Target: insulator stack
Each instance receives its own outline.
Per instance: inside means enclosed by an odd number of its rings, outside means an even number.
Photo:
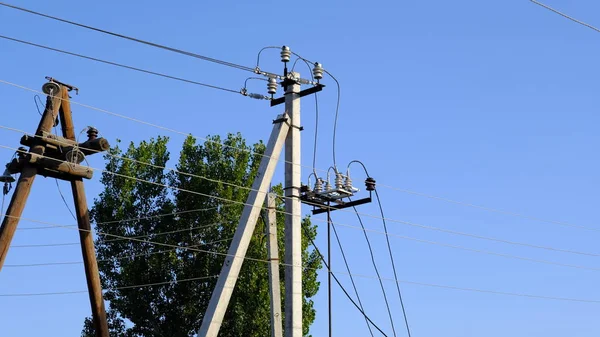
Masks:
[[[352,191],[353,189],[352,180],[349,175],[347,177],[346,175],[345,185],[345,189],[348,191]]]
[[[319,193],[323,191],[323,180],[321,178],[317,178],[316,181],[314,189],[315,193]]]
[[[321,64],[317,62],[315,62],[313,70],[313,75],[314,79],[319,80],[323,78],[323,75],[324,71]]]
[[[88,139],[89,141],[96,139],[98,136],[99,131],[95,128],[93,127],[89,127],[87,131]]]
[[[371,191],[375,190],[375,188],[376,180],[370,177],[365,180],[365,183],[367,191]]]
[[[291,57],[291,52],[289,47],[285,46],[283,46],[281,50],[281,61],[285,63],[289,62]]]
[[[331,185],[328,179],[325,184],[325,189],[326,193],[327,191],[331,191]]]
[[[343,181],[343,177],[342,173],[338,172],[336,172],[335,183],[335,188],[338,189],[338,190],[343,188],[344,186]]]
[[[272,77],[269,77],[267,86],[269,95],[270,94],[273,95],[277,92],[277,90],[278,85],[276,79]]]

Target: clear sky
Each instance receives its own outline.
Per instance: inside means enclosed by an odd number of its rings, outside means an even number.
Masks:
[[[600,141],[597,130],[600,35],[526,1],[310,1],[211,1],[33,1],[13,0],[13,4],[244,65],[254,66],[261,47],[286,45],[310,60],[321,62],[340,81],[342,90],[337,149],[339,167],[360,158],[380,184],[557,221],[600,229],[597,209],[600,162],[594,154]],[[38,90],[49,75],[82,89],[72,100],[204,137],[240,131],[251,142],[268,139],[272,120],[282,107],[270,108],[267,102],[152,76],[0,40],[0,79]],[[413,337],[514,336],[598,336],[600,304],[519,297],[401,283]],[[391,242],[401,280],[463,288],[600,301],[600,272],[491,255],[392,237]],[[251,74],[126,41],[0,7],[0,34],[238,90]],[[489,237],[596,254],[599,232],[507,215],[419,196],[379,186],[385,213],[388,218]],[[36,293],[86,290],[82,264],[21,268],[8,265],[82,260],[78,245],[27,249],[16,245],[77,243],[77,232],[68,229],[18,230],[0,279],[0,294]],[[40,330],[53,336],[78,336],[90,308],[86,293],[54,296],[0,297],[0,337],[39,337]],[[484,251],[600,269],[598,257],[510,245],[389,222],[389,232],[403,236]],[[171,136],[171,148],[176,153],[184,137],[74,105],[76,128],[94,125],[108,140],[138,141],[159,135]],[[54,180],[37,178],[23,217],[63,224],[74,224],[61,200]],[[30,92],[0,83],[2,125],[33,132],[39,118]],[[321,114],[316,167],[323,170],[332,165],[331,140],[336,94],[334,82],[326,78],[327,87],[319,96]],[[338,289],[334,289],[334,335],[339,336],[367,336],[365,322]],[[354,274],[375,276],[361,230],[338,227]],[[356,278],[368,314],[391,336],[391,330],[377,280],[371,278]],[[303,165],[311,166],[315,114],[313,98],[302,99]],[[550,0],[546,3],[593,24],[600,5],[592,0],[569,2]],[[318,316],[311,330],[314,336],[327,335],[326,283],[315,300]],[[393,278],[383,235],[370,233],[382,277]],[[398,336],[406,335],[394,284],[385,280]],[[261,68],[281,72],[277,50],[265,51]],[[21,134],[0,129],[0,144],[17,148]],[[86,186],[90,204],[101,189],[98,172]],[[354,214],[336,211],[333,221],[358,227]],[[314,218],[320,226],[319,246],[325,250],[325,227],[322,215]],[[381,220],[364,217],[366,227],[382,231]],[[333,257],[333,271],[345,271],[337,249]],[[362,213],[377,215],[376,203],[360,207]],[[254,82],[249,90],[264,93],[264,82]],[[2,149],[0,162],[9,161],[13,151]],[[91,166],[104,167],[101,156],[90,158]],[[358,186],[365,176],[356,167],[354,178]],[[23,221],[19,228],[41,226]],[[68,185],[60,185],[71,203]],[[341,280],[350,289],[348,277],[340,275]],[[311,170],[303,169],[303,180]]]

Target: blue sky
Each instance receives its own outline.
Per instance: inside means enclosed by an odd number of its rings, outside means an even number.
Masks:
[[[48,2],[14,0],[14,4],[88,24],[251,67],[261,47],[287,45],[309,60],[318,61],[340,80],[342,90],[337,149],[339,167],[354,159],[362,159],[380,184],[577,225],[600,228],[597,209],[600,162],[595,154],[598,142],[597,85],[600,34],[569,21],[527,1],[343,1],[287,3],[277,2],[173,2],[145,1],[143,5],[123,1],[79,2],[59,0]],[[39,90],[47,75],[78,86],[82,91],[72,100],[203,137],[240,131],[251,142],[268,139],[272,120],[282,109],[238,95],[190,85],[0,40],[0,79]],[[600,331],[597,321],[600,304],[548,300],[403,284],[402,288],[413,336],[596,336]],[[547,296],[600,300],[600,272],[539,263],[472,252],[392,237],[391,242],[401,280],[458,287]],[[0,7],[0,34],[238,90],[251,74],[88,31]],[[599,253],[596,243],[600,233],[467,207],[379,187],[387,218],[490,237],[583,252]],[[86,293],[57,296],[0,297],[0,324],[3,336],[38,336],[41,329],[57,336],[77,336],[90,309]],[[7,267],[11,264],[82,261],[77,245],[39,248],[12,248],[0,277],[0,294],[55,292],[86,289],[82,264],[28,268]],[[528,258],[599,268],[598,258],[504,244],[389,222],[389,232],[407,237]],[[182,144],[182,136],[74,105],[75,126],[95,125],[108,140],[138,141],[159,135],[170,135],[173,152]],[[23,217],[63,224],[73,224],[52,179],[37,178]],[[2,125],[33,132],[39,118],[30,92],[0,83]],[[336,95],[334,83],[326,78],[327,88],[321,93],[317,168],[326,169],[332,164],[331,141]],[[338,289],[334,289],[334,334],[340,336],[366,336],[366,323]],[[375,276],[360,230],[338,227],[354,274]],[[391,331],[377,279],[355,278],[368,313],[391,337]],[[19,230],[12,245],[78,242],[77,232],[67,229]],[[310,166],[315,119],[314,102],[310,96],[302,101],[302,162]],[[592,24],[600,5],[593,1],[562,2],[550,0],[545,2]],[[383,235],[370,233],[382,277],[393,277]],[[318,317],[311,330],[316,337],[327,333],[326,283],[316,299]],[[399,337],[406,334],[393,282],[385,281]],[[260,67],[279,72],[281,68],[277,51],[265,52]],[[0,144],[17,148],[20,134],[0,129]],[[359,226],[353,213],[337,212],[332,215],[336,223]],[[86,186],[90,204],[101,189],[98,173]],[[325,250],[324,217],[317,216],[321,234],[316,242]],[[365,216],[365,227],[382,231],[381,221]],[[337,250],[333,258],[334,271],[345,270]],[[378,215],[375,203],[359,208],[362,213]],[[104,167],[101,156],[90,159],[92,167]],[[251,91],[264,92],[263,82],[254,82]],[[364,178],[358,169],[353,170],[357,184]],[[8,161],[13,151],[1,150],[2,158]],[[68,184],[60,183],[70,203]],[[23,221],[19,228],[40,226]],[[349,289],[349,278],[339,275]]]

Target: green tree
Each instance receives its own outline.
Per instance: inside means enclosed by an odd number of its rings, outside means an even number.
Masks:
[[[265,149],[263,142],[248,146],[240,134],[230,134],[223,141],[217,136],[210,137],[204,144],[198,144],[192,136],[184,141],[176,169],[205,179],[161,169],[169,162],[168,138],[162,137],[141,142],[137,147],[132,142],[125,152],[116,145],[106,156],[106,172],[102,174],[103,191],[95,201],[90,213],[97,231],[132,238],[136,240],[120,240],[108,235],[98,235],[96,242],[100,273],[106,299],[109,303],[108,316],[112,335],[134,337],[182,337],[193,336],[200,326],[213,289],[224,259],[238,222],[252,183],[257,174],[259,164]],[[244,263],[222,326],[220,336],[264,337],[269,335],[270,318],[267,263],[248,259]],[[318,292],[317,270],[322,266],[316,252],[309,250],[308,238],[304,237],[302,243],[304,267],[303,331],[305,336],[309,336],[309,327],[315,319],[315,310],[311,298]],[[265,222],[260,217],[246,257],[266,260]],[[283,233],[284,214],[277,213],[280,259],[284,256]],[[316,236],[316,227],[307,216],[303,221],[303,235]],[[82,337],[93,336],[93,325],[88,317],[84,324]],[[283,187],[278,185],[272,189],[281,196]],[[279,197],[277,208],[283,212],[283,203]],[[147,241],[162,243],[169,246],[156,245]],[[283,267],[279,273],[283,282]],[[133,285],[148,285],[141,287],[129,287]],[[192,246],[196,251],[183,248]]]

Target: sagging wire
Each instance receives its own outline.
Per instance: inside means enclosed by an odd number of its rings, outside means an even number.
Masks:
[[[386,333],[377,325],[373,321],[357,303],[355,302],[336,276],[331,270],[325,258],[318,248],[314,241],[310,236],[306,227],[302,226],[305,232],[305,235],[311,244],[314,248],[328,271],[349,300],[365,318],[367,320],[380,332],[383,336],[388,337]]]
[[[277,85],[275,81],[275,88],[273,91],[272,87],[273,85],[270,77],[269,80],[268,80],[264,78],[256,77],[249,77],[244,81],[244,85],[240,92],[243,96],[245,96],[256,99],[263,100],[272,100],[272,97],[267,96],[265,95],[254,93],[249,93],[247,89],[247,85],[249,80],[257,80],[266,81],[267,83],[268,92],[272,95],[275,93]]]
[[[407,316],[403,299],[402,294],[399,283],[394,259],[392,252],[387,228],[387,224],[385,220],[383,209],[379,195],[377,189],[374,189],[380,211],[382,219],[387,245],[395,280],[397,290],[399,298],[407,331],[408,337],[411,337],[411,334]],[[354,163],[360,164],[364,170],[367,177],[370,177],[369,173],[365,165],[359,160],[352,160],[348,165],[347,169],[349,172],[350,165]],[[357,212],[357,215],[360,220],[360,216]],[[365,233],[365,238],[366,236],[366,230]],[[362,220],[361,225],[362,227]]]
[[[335,226],[332,220],[331,222],[331,226],[333,230],[337,242],[340,249],[341,254],[349,276],[359,305],[361,310],[364,312],[364,308],[361,300],[352,274],[343,248]],[[372,329],[366,316],[365,315],[365,320],[371,336],[374,336]]]

